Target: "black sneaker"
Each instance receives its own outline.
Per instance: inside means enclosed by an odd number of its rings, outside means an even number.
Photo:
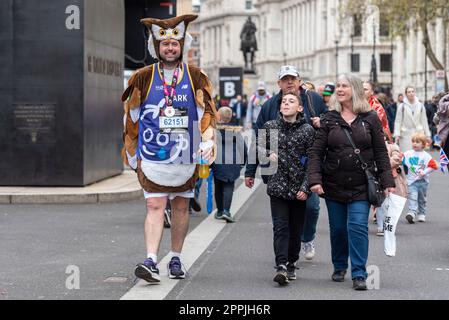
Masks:
[[[202,209],[200,204],[196,198],[191,198],[190,201],[190,207],[196,212],[200,212]]]
[[[276,267],[276,271],[277,270],[275,277],[273,279],[273,281],[277,282],[280,286],[286,285],[290,282],[289,281],[287,274],[287,269],[285,265],[280,265]]]
[[[359,291],[363,291],[367,290],[367,288],[366,279],[361,277],[357,277],[353,279],[353,289]]]
[[[182,269],[182,265],[179,257],[173,257],[169,263],[168,268],[168,274],[170,279],[184,279],[185,277],[185,273]]]
[[[166,208],[164,212],[164,227],[166,228],[170,228],[171,226],[171,210],[170,208]]]
[[[224,210],[222,214],[222,219],[223,219],[228,223],[234,223],[235,221],[231,214],[228,210]]]
[[[336,282],[343,282],[345,278],[346,272],[346,270],[336,270],[332,275],[332,280]]]
[[[135,269],[135,276],[148,282],[149,283],[159,283],[160,279],[159,270],[156,265],[151,258],[149,258],[145,260],[143,264],[138,264]]]
[[[287,265],[287,276],[289,280],[296,280],[297,278],[296,274],[296,270],[299,270],[299,268],[295,266],[295,263],[292,263],[288,262]]]
[[[223,217],[223,211],[221,211],[217,210],[214,216],[216,220],[217,219],[222,219]]]

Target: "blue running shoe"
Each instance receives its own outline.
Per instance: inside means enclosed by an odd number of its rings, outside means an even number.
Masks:
[[[169,263],[168,268],[168,274],[170,279],[184,279],[185,277],[185,273],[182,269],[182,265],[180,260],[179,257],[173,257]]]
[[[145,260],[143,264],[138,264],[135,269],[135,276],[148,282],[149,283],[159,283],[160,279],[159,270],[156,265],[151,258],[149,258]]]

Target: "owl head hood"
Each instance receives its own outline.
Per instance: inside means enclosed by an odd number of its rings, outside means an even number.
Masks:
[[[161,60],[159,49],[161,42],[168,39],[173,39],[179,41],[181,49],[181,59],[185,60],[193,38],[190,34],[187,33],[187,28],[190,23],[199,17],[196,15],[183,15],[178,17],[163,20],[151,18],[142,19],[141,22],[143,24],[148,28],[149,32],[148,49],[152,57],[156,59]]]

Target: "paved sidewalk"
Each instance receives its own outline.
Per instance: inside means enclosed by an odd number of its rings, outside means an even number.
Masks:
[[[143,198],[143,194],[135,172],[126,169],[122,174],[85,187],[0,187],[0,204],[81,204],[103,203],[125,201],[134,200]]]

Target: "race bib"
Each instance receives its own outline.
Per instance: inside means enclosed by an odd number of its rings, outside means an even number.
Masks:
[[[161,114],[159,120],[159,125],[161,132],[166,133],[170,133],[174,131],[178,131],[183,132],[188,131],[189,123],[189,119],[186,107],[185,108],[174,109],[174,116],[168,116],[164,110],[161,110]]]
[[[165,129],[163,130],[170,129],[188,129],[188,116],[184,116],[182,117],[174,117],[170,118],[166,117],[160,117],[160,129]]]

